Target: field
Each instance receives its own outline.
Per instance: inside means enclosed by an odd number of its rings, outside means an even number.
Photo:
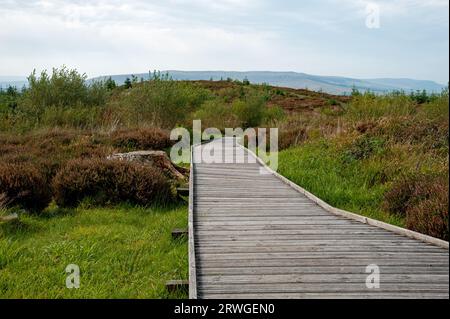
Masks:
[[[31,74],[28,89],[19,90],[11,88],[0,92],[0,217],[18,213],[19,221],[0,224],[0,297],[11,298],[167,298],[186,297],[185,293],[170,295],[164,289],[165,280],[187,278],[187,244],[170,240],[170,232],[173,228],[186,226],[187,204],[176,196],[175,187],[185,184],[187,179],[177,179],[160,169],[142,164],[107,160],[110,154],[140,150],[169,150],[173,142],[169,138],[170,129],[181,126],[192,130],[192,119],[202,119],[202,128],[215,127],[221,130],[227,127],[277,127],[279,131],[279,172],[334,206],[448,240],[448,89],[439,94],[393,92],[383,95],[354,91],[351,96],[339,96],[310,91],[251,84],[247,81],[173,81],[164,74],[153,73],[149,82],[133,78],[123,84],[111,81],[88,83],[84,74],[63,67],[50,73]],[[81,289],[67,289],[65,267],[73,263],[81,267]]]
[[[165,290],[165,282],[172,279],[187,279],[187,240],[173,240],[170,235],[173,228],[187,227],[187,210],[184,206],[169,208],[147,208],[131,207],[125,206],[110,208],[79,208],[71,210],[52,207],[41,216],[22,216],[19,222],[2,226],[0,230],[0,296],[5,298],[187,298],[186,291],[170,294]],[[80,268],[80,289],[66,289],[66,278],[69,274],[64,271],[69,264],[77,264]]]

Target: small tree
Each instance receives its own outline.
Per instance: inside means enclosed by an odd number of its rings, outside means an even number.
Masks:
[[[110,77],[106,80],[105,85],[108,90],[112,90],[116,88],[117,86],[115,81]]]
[[[132,80],[131,82],[130,78],[127,77],[125,81],[124,82],[125,88],[127,89],[132,88]]]
[[[257,127],[262,121],[265,115],[265,111],[266,107],[265,98],[259,95],[254,94],[249,96],[244,100],[237,100],[233,103],[232,108],[233,112],[241,122],[242,126],[246,128],[251,127]]]

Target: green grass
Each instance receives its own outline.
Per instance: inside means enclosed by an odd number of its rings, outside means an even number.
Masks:
[[[143,208],[122,206],[111,208],[80,208],[73,210],[49,209],[42,217],[23,215],[18,223],[0,224],[0,298],[187,298],[186,292],[168,294],[165,289],[165,281],[172,279],[188,279],[188,252],[187,241],[182,239],[175,241],[171,239],[171,229],[178,227],[187,227],[187,208],[183,206],[172,208]],[[68,264],[77,264],[81,269],[80,289],[67,289],[65,283],[67,274],[64,270]]]
[[[333,206],[379,220],[396,225],[404,226],[404,219],[384,212],[380,209],[384,193],[388,187],[377,179],[383,174],[383,162],[378,160],[365,160],[351,161],[344,164],[339,152],[332,143],[323,141],[313,141],[298,147],[287,149],[279,153],[279,173],[301,186]]]

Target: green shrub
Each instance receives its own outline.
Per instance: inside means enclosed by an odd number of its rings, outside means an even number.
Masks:
[[[251,94],[253,95],[247,96],[245,100],[237,100],[232,104],[232,108],[233,112],[239,120],[243,128],[256,127],[262,123],[266,109],[266,104],[265,97],[257,94]]]
[[[51,189],[46,182],[46,179],[37,167],[31,164],[26,163],[18,164],[0,163],[0,192],[6,199],[8,206],[18,206],[33,212],[40,212],[48,206],[51,200]]]
[[[132,129],[115,131],[111,136],[112,144],[116,147],[118,147],[123,150],[160,150],[164,149],[173,145],[173,141],[170,140],[170,135],[168,131],[163,130],[155,128],[139,128],[137,129]]]
[[[203,89],[191,83],[178,81],[162,78],[163,79],[155,78],[155,79],[134,85],[131,89],[123,92],[117,98],[110,106],[112,112],[120,116],[123,123],[128,126],[137,126],[143,124],[170,129],[182,124],[189,118],[189,114],[194,111],[205,101],[210,98],[210,94],[208,90]]]
[[[385,142],[383,139],[369,136],[370,135],[362,135],[362,136],[353,141],[349,149],[345,150],[343,156],[343,162],[349,162],[355,160],[359,160],[366,159],[375,154],[380,154],[384,150]]]
[[[202,128],[217,128],[223,131],[226,128],[233,128],[239,125],[235,115],[234,115],[230,106],[216,99],[217,100],[206,101],[193,115],[193,120],[198,119],[202,120]]]
[[[407,116],[415,114],[417,110],[416,103],[408,96],[404,94],[395,94],[395,93],[384,95],[375,95],[374,93],[367,93],[354,95],[347,109],[347,116],[351,121],[360,120],[366,120],[379,119],[383,117],[402,116]]]
[[[101,159],[86,159],[84,160],[75,160],[69,161],[65,167],[60,170],[53,180],[53,186],[56,203],[60,206],[72,207],[77,205],[84,199],[89,198],[98,205],[115,204],[122,202],[128,202],[140,205],[149,205],[153,203],[166,203],[172,200],[173,196],[170,182],[163,176],[161,172],[151,167],[135,163]]]
[[[102,107],[98,106],[88,106],[65,107],[49,106],[44,109],[42,113],[40,121],[40,125],[47,127],[71,127],[83,129],[95,128],[97,125],[102,112]]]
[[[25,94],[30,103],[34,106],[40,108],[44,108],[50,106],[65,106],[88,105],[100,105],[105,102],[106,94],[106,89],[102,83],[98,82],[87,85],[87,78],[86,74],[81,74],[75,69],[70,70],[63,66],[61,69],[54,68],[51,75],[48,75],[47,71],[42,71],[39,77],[34,70],[28,78],[29,87]]]
[[[265,111],[264,117],[266,122],[269,123],[277,122],[282,120],[285,118],[285,114],[284,109],[278,106],[270,106],[272,107],[268,107]]]
[[[327,103],[327,104],[331,106],[335,106],[339,105],[339,103],[336,99],[332,98],[328,100]]]

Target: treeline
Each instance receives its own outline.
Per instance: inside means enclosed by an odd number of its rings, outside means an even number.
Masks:
[[[147,126],[166,128],[171,128],[181,125],[189,127],[191,120],[199,116],[207,122],[222,128],[227,124],[246,127],[258,125],[283,116],[283,109],[274,106],[267,111],[268,88],[263,85],[250,86],[249,81],[235,82],[239,88],[222,96],[214,94],[209,90],[189,81],[174,81],[169,75],[155,72],[149,76],[149,80],[140,79],[133,77],[120,85],[110,78],[100,81],[88,81],[86,74],[81,74],[77,71],[62,67],[51,72],[43,71],[38,75],[34,70],[28,78],[28,87],[20,90],[11,87],[0,91],[0,131],[27,131],[41,127],[64,127],[88,129],[115,127],[124,127]],[[224,121],[221,125],[216,119]]]

